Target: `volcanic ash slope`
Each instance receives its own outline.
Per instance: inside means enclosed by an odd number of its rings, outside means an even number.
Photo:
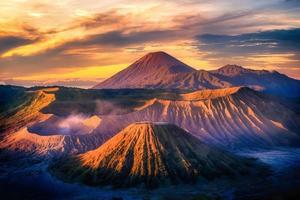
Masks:
[[[57,156],[66,153],[72,153],[85,152],[89,150],[94,149],[108,139],[105,136],[100,134],[93,134],[93,131],[101,121],[100,117],[94,116],[88,117],[79,121],[70,122],[70,119],[64,120],[64,118],[56,116],[52,114],[44,114],[41,110],[57,100],[55,92],[59,90],[59,88],[46,88],[38,90],[26,90],[20,87],[10,86],[1,89],[16,95],[9,99],[6,95],[7,104],[10,109],[0,112],[0,150],[5,150],[8,152],[20,152],[28,154],[34,154],[38,156]],[[65,129],[71,129],[67,133]],[[63,125],[59,128],[57,127]],[[78,131],[81,135],[77,133]]]
[[[252,172],[256,165],[253,160],[235,156],[210,147],[200,141],[184,130],[174,125],[163,123],[158,123],[143,122],[130,125],[124,129],[97,149],[66,159],[62,159],[50,167],[51,171],[56,175],[68,181],[77,181],[92,185],[112,185],[118,187],[126,187],[143,184],[147,187],[154,187],[171,183],[190,183],[195,182],[197,178],[202,177],[209,180],[215,178],[225,176],[236,177],[236,175],[246,174]]]
[[[129,113],[124,115],[106,116],[102,116],[102,120],[100,126],[96,128],[98,132],[109,133],[113,135],[132,123],[140,121],[163,121],[174,124],[185,129],[206,143],[223,148],[239,149],[256,148],[262,148],[280,146],[286,146],[299,145],[299,116],[272,98],[248,88],[242,87],[210,90],[204,90],[183,94],[179,97],[166,99],[155,99],[151,101],[138,111]]]

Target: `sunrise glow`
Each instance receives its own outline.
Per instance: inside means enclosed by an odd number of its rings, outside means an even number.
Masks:
[[[236,64],[255,69],[261,69],[276,70],[296,79],[300,79],[300,58],[299,39],[300,16],[298,1],[275,0],[255,2],[246,0],[241,3],[235,0],[225,1],[160,1],[156,0],[146,1],[129,1],[123,0],[105,1],[55,0],[51,1],[21,0],[8,0],[0,2],[0,82],[8,84],[29,85],[64,82],[71,86],[75,79],[79,84],[73,85],[80,87],[89,87],[125,68],[139,57],[153,51],[166,51],[195,68],[208,70],[218,68],[226,64]],[[87,81],[90,81],[82,85],[78,82]]]

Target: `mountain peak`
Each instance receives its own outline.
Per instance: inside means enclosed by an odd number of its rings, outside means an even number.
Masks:
[[[144,68],[144,71],[146,67],[148,72],[150,70],[148,69],[157,70],[163,70],[167,69],[169,73],[191,72],[195,71],[195,69],[194,69],[180,61],[174,57],[167,53],[162,51],[158,51],[156,52],[152,52],[147,54],[131,65],[130,67],[133,66],[136,68]]]
[[[161,84],[166,81],[171,80],[175,76],[181,74],[185,74],[197,71],[196,70],[175,58],[167,53],[160,51],[147,54],[139,59],[128,67],[110,78],[99,84],[94,87],[95,88],[136,88],[153,87]]]
[[[219,74],[229,76],[234,76],[242,73],[249,72],[250,70],[238,65],[232,64],[228,64],[214,71],[215,72],[217,72]]]
[[[233,69],[240,70],[247,69],[239,65],[233,64],[228,64],[224,66],[219,69]]]
[[[146,56],[169,56],[173,57],[171,55],[163,51],[158,51],[154,52],[151,52],[145,55]]]
[[[217,74],[226,76],[231,77],[243,74],[248,74],[263,75],[268,74],[279,75],[283,75],[278,72],[274,70],[273,71],[269,71],[264,69],[260,70],[251,69],[242,67],[242,66],[237,65],[233,64],[228,64],[216,70],[210,71]]]
[[[230,154],[210,147],[200,141],[189,133],[175,125],[162,122],[138,122],[130,125],[124,129],[97,149],[88,152],[74,157],[69,160],[56,163],[53,171],[59,172],[65,171],[60,175],[66,178],[71,177],[89,184],[96,185],[112,185],[126,187],[136,185],[143,184],[147,187],[155,187],[162,184],[184,182],[195,182],[199,176],[207,179],[224,175],[228,175],[229,171],[231,176],[237,174],[249,164],[249,160],[234,156]],[[74,163],[78,166],[74,169]]]

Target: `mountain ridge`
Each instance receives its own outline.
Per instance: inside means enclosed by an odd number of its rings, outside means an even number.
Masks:
[[[112,133],[120,130],[133,122],[142,121],[162,121],[171,123],[184,128],[197,137],[209,144],[220,147],[233,149],[246,148],[263,148],[275,146],[291,146],[299,144],[299,125],[297,125],[299,118],[295,113],[266,95],[246,87],[235,87],[233,88],[206,90],[202,90],[167,98],[156,98],[134,112],[116,116],[102,116],[102,122],[97,129],[99,132]],[[114,127],[113,131],[110,127]]]
[[[116,90],[90,90],[68,89],[61,88],[50,93],[54,101],[48,105],[44,104],[36,108],[36,115],[42,117],[31,119],[33,113],[28,111],[27,107],[34,107],[44,102],[44,98],[33,98],[26,107],[21,103],[15,107],[24,113],[22,119],[30,119],[30,121],[20,120],[18,115],[13,115],[5,120],[15,124],[20,124],[20,127],[15,127],[13,131],[9,131],[9,126],[3,124],[3,131],[4,140],[0,141],[0,148],[15,151],[35,153],[40,156],[55,156],[61,154],[81,153],[94,148],[102,144],[131,123],[142,121],[158,121],[171,123],[183,128],[206,143],[220,148],[231,149],[244,149],[267,148],[278,146],[299,146],[299,127],[300,116],[294,110],[272,96],[258,92],[246,87],[233,87],[231,88],[198,90],[193,92],[177,93],[163,91],[151,94],[151,90],[139,91],[129,90],[121,91],[122,99]],[[24,93],[30,97],[33,94],[49,93],[45,91],[41,93],[42,87],[37,91],[30,89]],[[107,112],[97,113],[97,109],[102,110],[108,106],[112,107]],[[79,134],[66,131],[67,126],[69,130],[80,130]],[[78,114],[74,116],[74,109],[79,106],[85,109],[77,109]],[[107,100],[115,103],[107,106]],[[123,108],[127,108],[131,106],[125,113]],[[89,108],[93,102],[95,105]],[[18,99],[18,95],[13,98]],[[15,102],[12,98],[10,102]],[[117,99],[119,103],[115,104]]]
[[[216,70],[212,70],[208,71],[204,70],[197,70],[183,63],[165,52],[153,52],[146,55],[139,59],[128,67],[102,82],[93,87],[93,89],[111,89],[132,88],[169,89],[186,89],[190,90],[209,89],[225,88],[237,86],[247,86],[257,90],[261,90],[276,95],[290,97],[300,97],[300,80],[293,79],[276,71],[258,70],[253,70],[237,65],[226,65]]]

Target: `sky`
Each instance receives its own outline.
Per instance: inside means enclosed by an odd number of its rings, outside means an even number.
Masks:
[[[8,0],[0,0],[0,83],[29,86],[38,85],[61,85],[88,88],[113,75],[147,53],[157,51],[165,51],[193,67],[197,69],[212,70],[228,64],[235,64],[254,69],[276,70],[296,79],[300,79],[300,0],[263,0],[257,1],[247,0],[142,0]]]

